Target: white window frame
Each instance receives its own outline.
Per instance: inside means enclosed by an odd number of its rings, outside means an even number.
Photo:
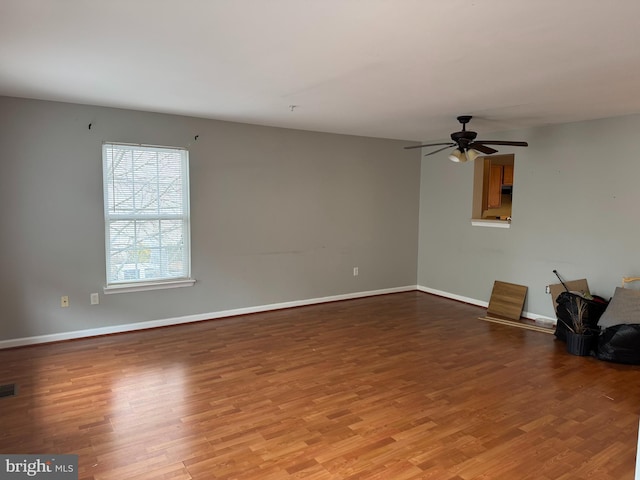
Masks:
[[[196,282],[191,275],[189,180],[189,159],[188,152],[185,148],[110,142],[105,142],[102,147],[105,238],[106,282],[104,294],[121,293],[191,286]],[[131,194],[131,206],[118,212],[115,206],[114,190],[115,178],[112,167],[114,154],[118,150],[122,152],[132,152],[132,158],[136,154],[155,154],[168,153],[180,155],[180,166],[181,196],[180,201],[181,211],[172,213],[162,212],[157,201],[158,208],[155,212],[148,209],[137,211],[135,193]],[[147,279],[136,252],[136,263],[118,263],[120,267],[118,276],[123,273],[122,278],[114,279],[112,273],[112,252],[111,225],[115,222],[129,221],[134,222],[158,221],[160,226],[163,221],[181,221],[181,241],[182,250],[181,263],[182,267],[177,275],[171,275],[166,267],[158,267],[162,273]],[[137,278],[132,279],[127,276],[126,265],[133,265]],[[132,190],[135,186],[136,178],[132,160],[131,167],[126,173],[131,174]],[[161,246],[156,248],[160,257],[164,254]],[[162,246],[162,233],[158,233],[158,241]]]

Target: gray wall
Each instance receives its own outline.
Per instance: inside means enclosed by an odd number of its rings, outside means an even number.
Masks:
[[[0,340],[5,340],[119,325],[404,286],[416,285],[420,170],[420,152],[401,150],[405,142],[281,129],[115,109],[0,97],[0,201],[3,208],[0,248],[2,319],[0,323]],[[197,281],[194,287],[134,293],[102,295],[105,280],[101,145],[103,141],[125,142],[190,147],[192,234],[192,272]],[[101,292],[101,305],[89,306],[90,292]],[[69,295],[71,307],[60,309],[60,295]],[[352,277],[353,266],[359,266],[359,277]]]
[[[637,147],[640,117],[636,115],[494,134],[495,138],[529,141],[529,148],[499,148],[501,153],[515,152],[513,219],[510,229],[474,227],[470,224],[472,200],[473,164],[452,164],[444,154],[423,158],[421,175],[420,228],[418,285],[485,302],[489,300],[494,279],[529,286],[525,311],[554,318],[550,296],[544,293],[545,284],[558,283],[552,271],[556,269],[566,279],[587,278],[592,293],[609,298],[625,274],[640,275],[640,187],[640,160]]]
[[[487,302],[495,279],[529,286],[525,311],[553,317],[550,297],[544,293],[544,285],[555,282],[554,267],[567,279],[587,278],[593,293],[609,297],[624,274],[640,275],[640,257],[637,253],[640,224],[638,220],[640,165],[634,143],[640,128],[640,115],[495,134],[499,138],[530,141],[529,148],[508,150],[516,154],[512,227],[508,230],[470,226],[473,174],[472,164],[454,164],[439,154],[420,160],[419,152],[401,150],[405,142],[299,131],[106,108],[0,97],[0,202],[4,206],[0,242],[2,316],[0,323],[0,340],[52,334],[413,285]],[[186,146],[190,148],[193,275],[198,280],[195,287],[102,296],[105,275],[101,156],[101,141]],[[89,293],[101,292],[101,305],[89,306]],[[71,308],[59,308],[60,295],[70,296]],[[358,277],[351,276],[354,265],[361,269]]]

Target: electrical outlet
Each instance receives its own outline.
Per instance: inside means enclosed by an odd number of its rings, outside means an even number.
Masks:
[[[550,287],[548,284],[545,288],[545,292],[546,294],[550,294],[551,293],[550,291]]]
[[[97,293],[91,293],[90,297],[90,301],[91,305],[98,305],[99,303],[99,294]]]
[[[359,269],[358,267],[354,267],[353,270],[353,276],[358,276],[359,274]]]
[[[64,308],[69,307],[69,297],[67,296],[63,296],[61,297],[60,306]]]

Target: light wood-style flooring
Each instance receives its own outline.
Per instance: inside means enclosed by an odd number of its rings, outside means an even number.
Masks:
[[[589,357],[570,356],[552,335],[481,321],[485,309],[415,291],[297,308],[166,328],[0,351],[0,384],[17,383],[18,396],[0,398],[0,453],[78,453],[80,479],[223,479],[398,480],[421,479],[448,480],[632,480],[634,476],[640,393],[640,367],[605,363]]]

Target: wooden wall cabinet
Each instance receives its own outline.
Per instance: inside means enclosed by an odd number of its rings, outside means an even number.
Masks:
[[[487,204],[488,208],[499,208],[501,205],[501,196],[503,172],[503,165],[496,165],[492,164],[490,167],[489,174],[488,193]]]
[[[503,176],[502,185],[511,186],[513,185],[514,167],[513,165],[504,165],[503,168]]]
[[[513,186],[513,174],[514,170],[513,165],[509,165],[495,164],[491,163],[489,170],[488,189],[487,208],[500,208],[502,201],[502,186]]]

